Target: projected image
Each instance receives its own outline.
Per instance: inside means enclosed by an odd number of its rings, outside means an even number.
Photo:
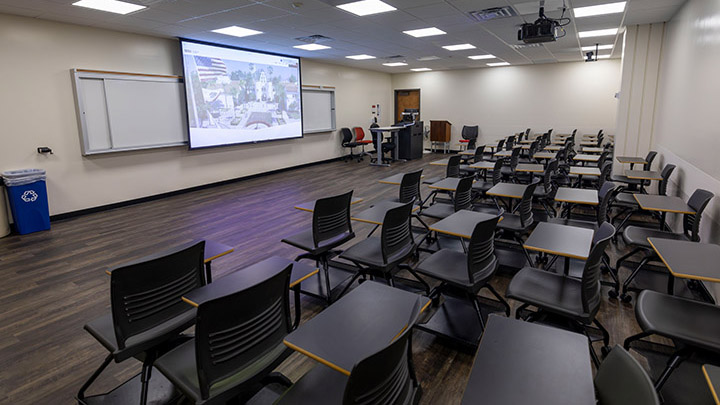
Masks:
[[[192,148],[302,137],[299,59],[291,57],[273,55],[183,41],[182,46],[185,71],[190,143]]]

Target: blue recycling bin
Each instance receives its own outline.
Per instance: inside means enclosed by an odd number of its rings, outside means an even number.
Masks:
[[[50,229],[50,223],[47,191],[44,170],[40,176],[38,171],[30,172],[37,169],[29,169],[20,174],[21,171],[7,172],[3,173],[6,185],[11,212],[14,220],[15,226],[19,234],[26,234]]]

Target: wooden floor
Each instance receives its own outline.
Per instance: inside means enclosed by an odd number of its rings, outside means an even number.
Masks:
[[[223,275],[273,255],[293,258],[300,251],[279,242],[282,238],[307,228],[312,215],[292,208],[294,204],[353,189],[355,196],[365,198],[355,209],[367,207],[374,202],[397,196],[397,186],[378,184],[377,179],[423,167],[425,176],[441,175],[445,168],[427,164],[443,155],[425,155],[422,160],[394,164],[391,168],[371,167],[367,162],[333,162],[266,176],[150,202],[52,223],[51,231],[23,236],[11,236],[0,239],[0,377],[0,403],[21,404],[72,403],[74,395],[82,383],[107,354],[102,346],[83,330],[83,324],[109,311],[109,278],[103,271],[109,267],[194,239],[207,238],[236,247],[235,252],[213,262],[215,280],[220,282]],[[414,335],[414,359],[418,378],[424,390],[422,404],[457,404],[462,396],[473,358],[472,354],[461,353],[439,342],[431,335],[417,331]],[[605,298],[598,318],[610,329],[612,344],[619,343],[638,330],[631,305]],[[139,370],[139,364],[129,361],[121,365],[112,364],[90,391],[101,392],[110,389]],[[280,368],[293,381],[311,368],[315,362],[295,353]],[[303,320],[307,320],[322,309],[319,301],[303,297]],[[348,245],[355,243],[370,231],[370,226],[354,223],[357,238]],[[497,277],[494,284],[502,294],[505,290],[509,277]],[[423,185],[423,196],[429,192]]]

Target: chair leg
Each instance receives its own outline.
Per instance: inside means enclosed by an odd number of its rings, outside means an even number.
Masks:
[[[326,256],[321,259],[324,274],[325,274],[326,295],[327,294],[326,300],[328,304],[328,305],[332,304],[332,294],[330,281],[329,270],[329,264]]]
[[[637,248],[636,248],[630,252],[624,255],[617,260],[616,263],[615,269],[619,272],[619,270],[622,265],[622,263],[630,257],[639,252],[643,250],[643,248],[639,247]]]
[[[301,318],[301,312],[300,289],[300,284],[298,284],[292,288],[294,299],[294,318],[292,326],[292,330],[296,330],[299,325]]]
[[[487,288],[497,299],[505,308],[505,312],[507,317],[509,317],[511,312],[511,310],[510,306],[506,300],[495,290],[493,286],[489,284],[485,284],[482,288]]]
[[[85,396],[85,392],[90,386],[111,362],[113,358],[112,354],[108,354],[108,355],[103,361],[103,362],[93,373],[83,385],[78,392],[77,397],[80,400],[84,400]]]
[[[362,271],[358,271],[351,279],[342,291],[338,297],[339,298],[345,295],[346,293],[352,285],[363,273]]]
[[[659,390],[660,391],[672,372],[689,356],[691,350],[684,348],[676,351],[667,362],[667,365],[658,379],[655,383],[655,389],[659,394]]]
[[[155,358],[155,353],[146,352],[146,356],[143,365],[141,376],[141,390],[140,405],[146,405],[148,396],[149,386],[149,382],[151,377],[153,365]]]
[[[593,322],[598,329],[602,332],[603,338],[603,344],[606,348],[606,350],[609,349],[609,345],[610,341],[609,333],[606,329],[600,322],[596,317],[593,321]]]
[[[629,296],[627,296],[627,291],[630,284],[637,274],[651,259],[654,255],[649,255],[643,258],[639,264],[630,275],[623,283],[621,295],[621,299],[626,302],[629,302]]]
[[[482,313],[481,308],[479,302],[479,297],[475,296],[471,298],[480,324],[480,325],[483,332],[485,331],[485,323],[482,317]]]
[[[623,346],[625,350],[629,350],[632,343],[633,342],[649,336],[653,334],[649,332],[641,332],[641,333],[631,336],[625,339]]]
[[[404,263],[398,264],[398,268],[407,270],[410,273],[424,286],[427,295],[429,295],[431,289],[429,285],[425,280],[421,278],[417,272],[409,265]]]
[[[521,319],[521,311],[522,311],[528,308],[530,304],[526,303],[525,303],[516,309],[515,316],[516,319]]]

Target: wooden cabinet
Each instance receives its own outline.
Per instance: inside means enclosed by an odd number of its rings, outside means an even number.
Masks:
[[[438,142],[449,143],[451,139],[451,123],[445,120],[435,121],[431,120],[430,133],[430,140],[433,142]]]

